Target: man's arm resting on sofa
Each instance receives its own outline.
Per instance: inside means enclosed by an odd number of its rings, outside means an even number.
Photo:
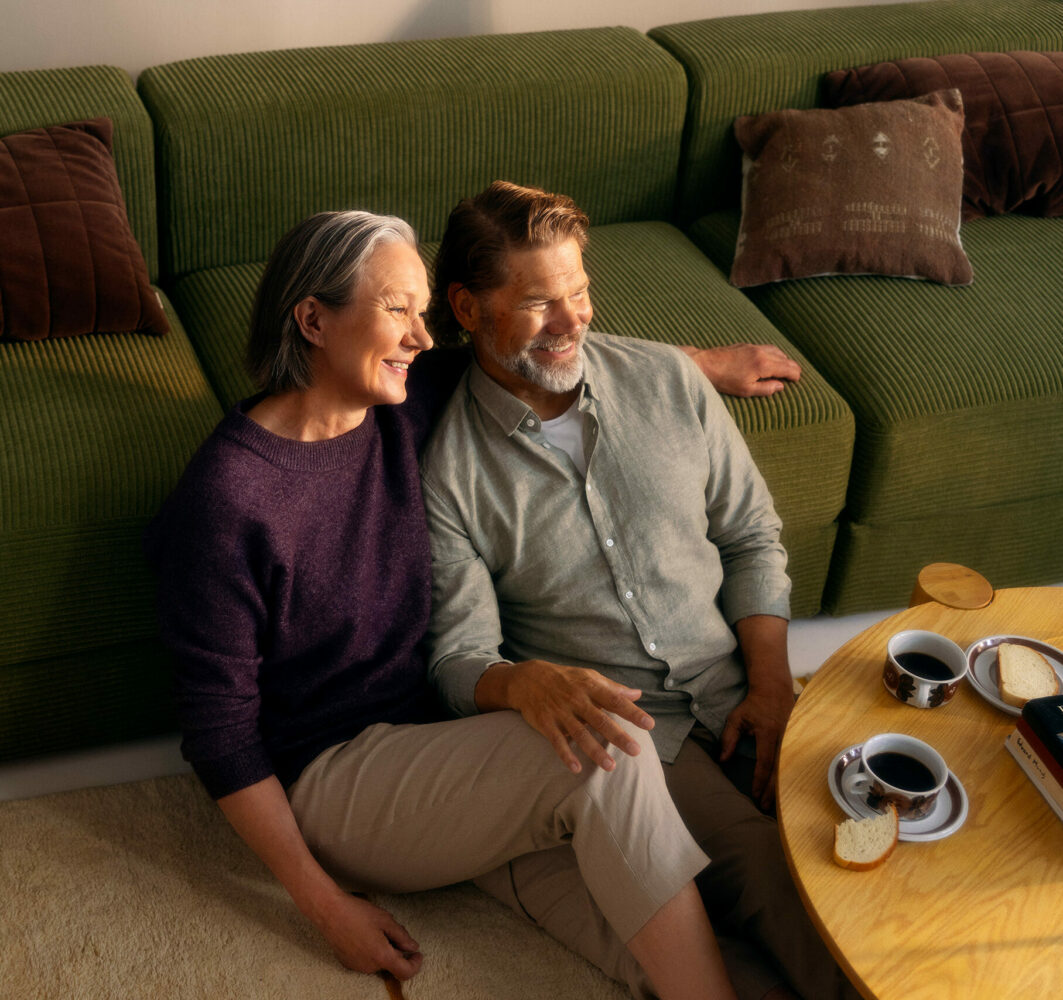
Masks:
[[[741,397],[769,396],[783,389],[790,382],[796,382],[800,379],[801,369],[799,364],[774,345],[757,345],[746,343],[737,343],[722,347],[699,349],[689,345],[678,345],[680,350],[690,356],[703,373],[720,393]]]

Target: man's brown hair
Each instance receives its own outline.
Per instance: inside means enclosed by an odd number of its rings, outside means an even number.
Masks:
[[[575,239],[582,250],[586,247],[589,219],[569,197],[503,181],[495,181],[481,193],[461,201],[452,211],[435,261],[433,290],[428,312],[428,326],[435,340],[442,344],[455,344],[461,340],[462,328],[453,313],[448,300],[449,287],[455,283],[463,285],[475,294],[501,287],[507,281],[506,257],[511,251],[538,248]]]

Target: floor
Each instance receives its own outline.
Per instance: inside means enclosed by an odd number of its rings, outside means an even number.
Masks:
[[[179,773],[189,770],[180,755],[176,736],[94,750],[75,754],[35,759],[0,765],[0,800],[20,799],[83,787],[112,784],[152,777]],[[837,649],[852,637],[893,612],[884,611],[838,618],[823,616],[791,622],[790,628],[789,653],[792,672],[796,678],[811,674]]]

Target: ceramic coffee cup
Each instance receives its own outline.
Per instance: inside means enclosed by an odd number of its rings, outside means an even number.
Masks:
[[[883,672],[883,682],[887,690],[899,700],[915,707],[932,708],[945,704],[952,699],[969,667],[964,651],[952,640],[933,632],[921,630],[905,630],[894,635],[888,640],[886,661]]]
[[[901,819],[912,820],[922,819],[929,813],[949,776],[948,767],[940,754],[925,742],[904,734],[885,733],[873,736],[863,743],[859,767],[848,772],[843,779],[844,791],[852,798],[863,799],[872,809],[881,810],[887,801],[894,804]]]

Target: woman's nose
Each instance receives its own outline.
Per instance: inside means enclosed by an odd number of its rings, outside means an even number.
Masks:
[[[430,349],[433,345],[433,340],[426,327],[424,317],[419,315],[416,316],[410,329],[404,339],[404,345],[410,349],[425,350]]]

